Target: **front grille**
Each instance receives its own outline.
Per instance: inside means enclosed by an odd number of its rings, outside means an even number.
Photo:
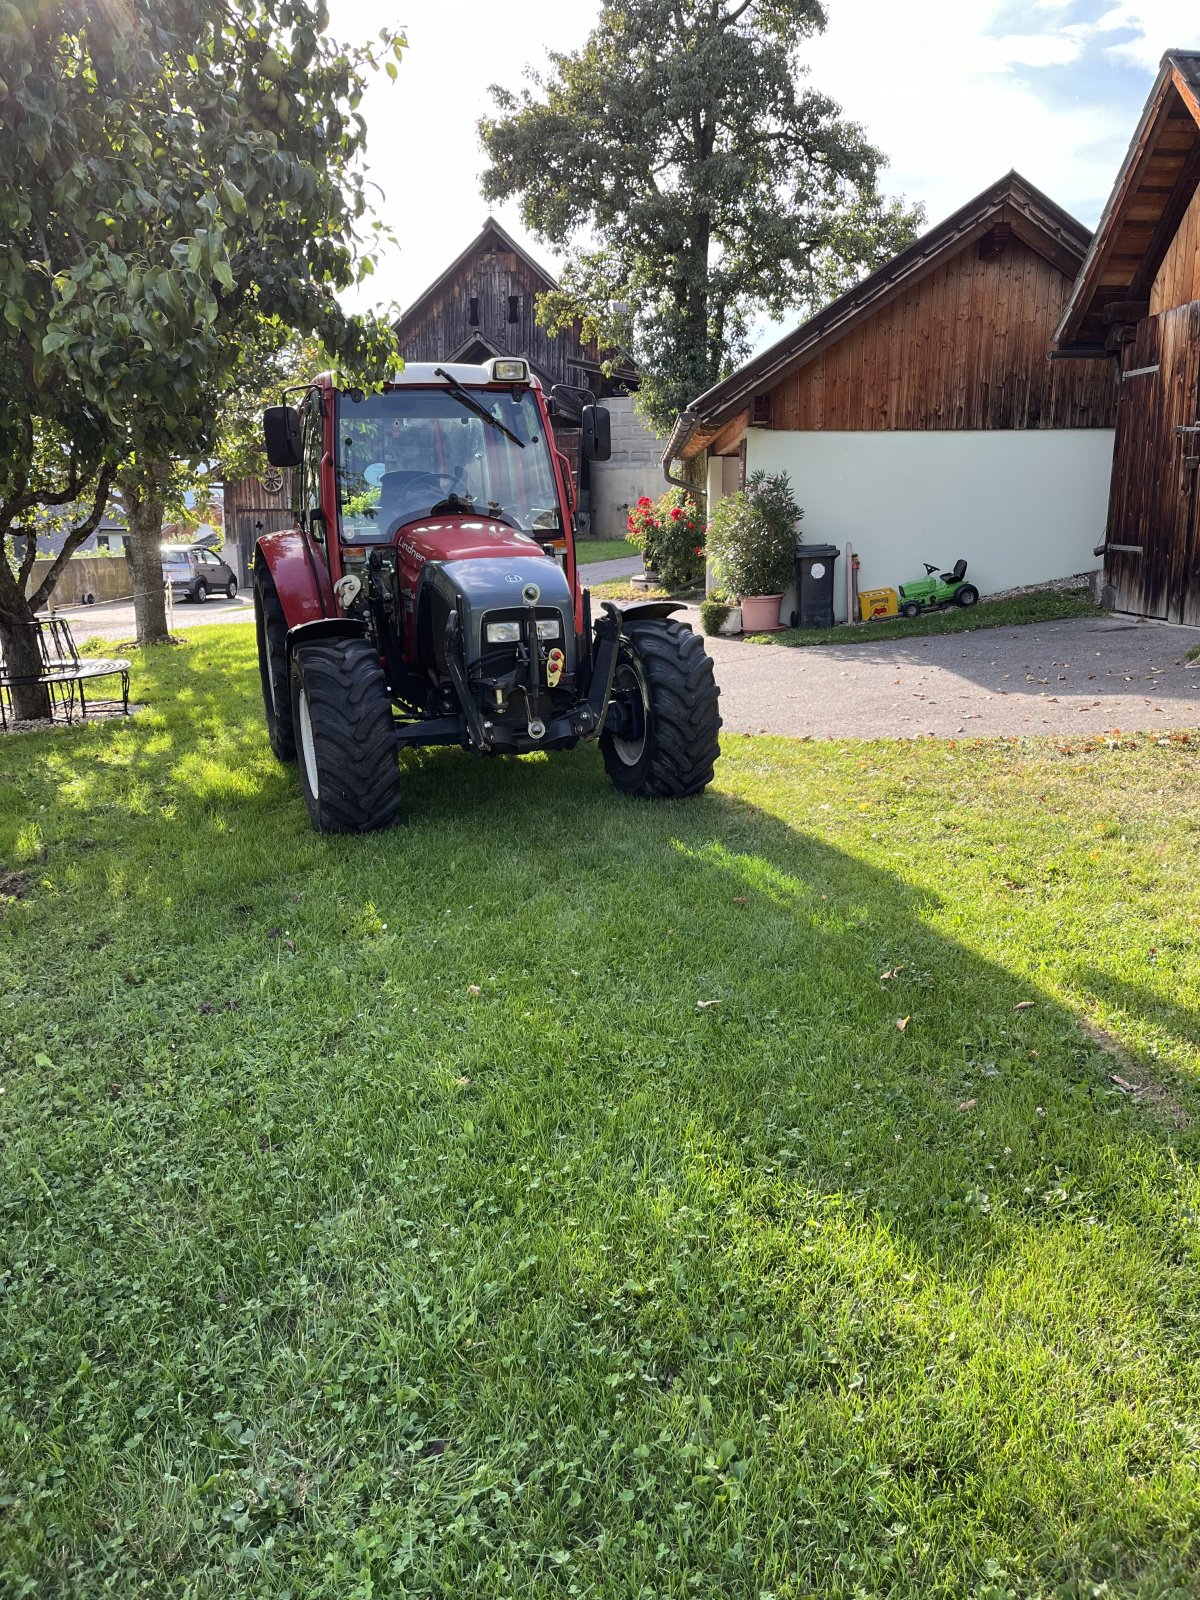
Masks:
[[[510,676],[517,667],[521,643],[488,644],[486,630],[489,623],[516,621],[523,624],[527,613],[527,607],[488,611],[482,616],[480,633],[481,651],[475,674],[483,678],[502,678]],[[538,607],[535,614],[539,621],[556,620],[563,629],[564,623],[561,613],[553,607]],[[561,633],[556,641],[542,641],[542,648],[547,651],[557,644],[559,648],[566,649],[566,637]]]

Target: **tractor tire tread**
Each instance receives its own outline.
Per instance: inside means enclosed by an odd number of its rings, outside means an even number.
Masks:
[[[297,653],[319,765],[319,790],[313,820],[319,831],[358,834],[389,827],[399,819],[401,804],[398,753],[391,702],[375,648],[364,638],[318,640],[298,647]]]
[[[654,728],[653,746],[641,780],[632,789],[618,780],[628,780],[629,772],[602,739],[606,769],[618,788],[644,798],[685,798],[701,793],[712,780],[720,751],[718,733],[722,722],[718,710],[719,693],[710,659],[699,636],[688,627],[672,619],[631,620],[624,631],[638,657],[651,699]]]
[[[270,747],[277,759],[285,764],[295,760],[296,750],[287,662],[287,623],[274,581],[267,566],[259,564],[255,572],[253,583],[260,674]],[[267,679],[267,653],[273,657],[277,674],[277,693],[273,701]]]

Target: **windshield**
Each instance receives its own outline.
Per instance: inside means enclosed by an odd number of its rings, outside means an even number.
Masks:
[[[450,389],[400,388],[357,400],[341,393],[338,414],[338,477],[342,540],[352,543],[391,538],[402,525],[426,516],[456,495],[458,503],[444,507],[496,518],[529,533],[552,536],[561,530],[550,448],[531,390],[469,390],[470,397],[514,435],[520,444],[463,405]]]

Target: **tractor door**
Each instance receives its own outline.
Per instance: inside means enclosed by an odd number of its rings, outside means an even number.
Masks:
[[[293,489],[297,522],[307,535],[314,555],[328,568],[328,525],[322,498],[322,466],[325,454],[325,420],[322,415],[321,391],[313,389],[306,396],[302,410],[303,454],[300,467],[293,475]]]

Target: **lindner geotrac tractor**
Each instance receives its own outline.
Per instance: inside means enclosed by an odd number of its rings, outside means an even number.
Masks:
[[[303,794],[315,829],[359,833],[396,822],[401,808],[399,752],[412,745],[456,745],[481,756],[564,749],[598,738],[608,775],[619,792],[641,798],[698,795],[711,780],[719,750],[718,690],[702,640],[672,615],[681,608],[667,601],[603,606],[595,619],[576,564],[574,484],[569,464],[555,446],[551,421],[556,406],[522,360],[495,359],[486,365],[410,365],[378,394],[339,388],[327,374],[305,390],[298,406],[274,406],[263,415],[268,458],[273,466],[293,469],[295,527],[258,539],[253,584],[260,669],[270,745],[279,760],[298,759]],[[608,458],[609,417],[602,407],[582,409],[582,449],[588,460]]]

